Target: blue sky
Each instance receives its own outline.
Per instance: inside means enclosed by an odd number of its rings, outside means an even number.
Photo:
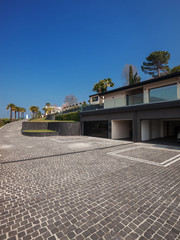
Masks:
[[[77,97],[79,101],[87,101],[89,95],[93,93],[92,88],[95,83],[104,78],[110,77],[115,84],[115,88],[122,86],[123,82],[122,75],[123,67],[127,64],[133,64],[138,68],[142,81],[151,77],[148,75],[144,75],[141,70],[142,63],[149,54],[154,51],[159,50],[170,51],[171,57],[169,62],[170,68],[180,64],[180,13],[179,15],[180,4],[180,0],[131,0],[127,1],[123,0],[15,0],[0,0],[0,112],[0,117],[9,117],[9,112],[5,111],[8,103],[12,102],[18,106],[24,107],[28,110],[31,105],[35,105],[42,109],[47,102],[61,106],[66,95],[73,94]]]

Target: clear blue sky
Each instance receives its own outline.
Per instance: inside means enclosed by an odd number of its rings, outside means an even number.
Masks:
[[[6,109],[7,104],[11,102],[28,110],[31,105],[35,105],[43,108],[45,103],[48,102],[61,106],[66,95],[73,94],[77,97],[79,101],[87,101],[89,95],[93,93],[92,90],[93,85],[100,80],[108,77],[112,78],[116,88],[122,86],[123,82],[122,77],[122,71],[125,64],[134,64],[138,69],[143,81],[151,77],[140,72],[142,63],[149,54],[154,51],[159,50],[170,51],[171,57],[169,62],[170,68],[180,64],[180,0],[131,0],[127,1],[123,0],[0,0],[0,112],[0,117],[9,117],[9,113]]]

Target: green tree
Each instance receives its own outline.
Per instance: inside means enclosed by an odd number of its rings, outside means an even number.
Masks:
[[[128,85],[134,84],[140,82],[140,78],[141,79],[139,75],[138,77],[138,70],[135,66],[135,65],[130,64],[126,64],[123,69],[123,74],[122,76],[124,80],[124,84],[125,86]]]
[[[15,105],[12,103],[10,103],[8,104],[6,109],[9,110],[10,108],[10,119],[12,122],[12,116],[13,108],[15,108]]]
[[[93,89],[92,90],[99,93],[105,92],[105,86],[103,82],[103,80],[100,80],[98,83],[94,84]]]
[[[46,112],[48,114],[51,114],[51,111],[54,109],[50,107],[45,107],[41,110],[44,110],[46,116]]]
[[[140,78],[141,80],[140,76],[137,75],[137,71],[134,75],[133,72],[133,68],[131,64],[129,67],[129,85],[130,85],[140,82]]]
[[[83,107],[87,106],[87,105],[86,101],[83,101],[82,106]]]
[[[112,78],[106,78],[108,79],[100,80],[98,83],[94,84],[94,85],[92,90],[98,92],[98,93],[102,93],[107,91],[107,87],[113,87],[114,85],[114,84],[111,79]]]
[[[14,109],[15,115],[15,121],[16,119],[16,115],[18,111],[18,107],[16,105]]]
[[[41,116],[41,111],[38,110],[36,115],[39,119]]]
[[[21,108],[20,107],[16,107],[16,111],[18,112],[18,119],[20,119],[20,114]]]
[[[132,65],[130,65],[129,68],[129,85],[132,84],[133,84],[134,76],[133,77],[133,72]]]
[[[113,87],[114,85],[114,83],[113,83],[111,78],[108,78],[103,80],[104,82],[105,87],[105,91],[107,91],[107,87]]]
[[[45,107],[41,109],[44,111],[44,115],[46,115],[46,112],[47,108]]]
[[[33,119],[36,115],[37,117],[37,113],[39,109],[40,108],[36,106],[32,106],[28,109],[32,112],[33,116]]]
[[[51,104],[49,102],[44,105],[48,107],[51,105]]]
[[[21,118],[24,118],[24,114],[26,111],[26,109],[24,108],[22,108],[22,113]]]
[[[175,67],[174,66],[171,70],[171,74],[172,73],[180,72],[180,65],[179,65]]]
[[[143,65],[141,67],[142,71],[146,74],[152,75],[154,77],[158,76],[159,78],[161,75],[161,73],[168,73],[170,69],[168,65],[168,62],[170,58],[170,53],[166,51],[157,51],[153,52],[146,58],[147,62],[143,62]]]

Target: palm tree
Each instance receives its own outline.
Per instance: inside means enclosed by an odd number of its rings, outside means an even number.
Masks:
[[[20,114],[21,108],[20,107],[16,107],[16,111],[18,112],[18,119],[20,119]]]
[[[47,108],[45,107],[41,109],[44,111],[44,115],[46,116],[46,114]]]
[[[45,111],[45,116],[47,112],[48,115],[49,114],[51,114],[51,111],[54,109],[50,107],[43,107],[45,108],[41,109]]]
[[[44,105],[48,107],[51,105],[51,104],[49,102]]]
[[[24,119],[24,114],[26,111],[25,107],[24,109],[23,107],[23,117]]]
[[[35,110],[36,116],[37,118],[38,115],[39,107],[36,106]]]
[[[107,91],[107,87],[113,87],[114,85],[114,83],[113,83],[111,78],[106,78],[108,79],[100,80],[98,83],[94,84],[94,86],[92,90],[98,92],[98,93],[102,93]]]
[[[10,108],[10,121],[12,121],[12,110],[13,112],[12,108],[16,107],[15,106],[13,103],[10,103],[8,104],[6,109],[9,110]]]
[[[25,118],[24,117],[24,112],[26,112],[26,109],[21,107],[19,108],[20,118],[21,119]]]
[[[113,83],[111,78],[106,78],[108,79],[104,79],[105,91],[107,91],[107,87],[113,87],[114,85],[114,83]]]
[[[15,121],[16,119],[17,108],[19,107],[15,106],[12,108],[12,112],[13,110],[15,114],[14,117],[15,115]]]
[[[21,106],[19,111],[20,113],[20,119],[22,119],[23,108]]]
[[[31,112],[32,110],[33,118],[35,117],[35,112],[37,117],[37,113],[39,109],[39,107],[35,106],[31,106],[29,109]]]

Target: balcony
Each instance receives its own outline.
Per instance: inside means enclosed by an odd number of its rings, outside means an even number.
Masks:
[[[87,105],[83,107],[83,105],[80,109],[80,112],[91,111],[102,109],[104,109],[104,104],[100,104],[94,105],[95,104],[91,105]]]
[[[127,100],[126,99],[127,103],[127,106],[141,104],[143,104],[143,93],[138,94],[131,95],[127,96],[129,95],[126,96]]]

